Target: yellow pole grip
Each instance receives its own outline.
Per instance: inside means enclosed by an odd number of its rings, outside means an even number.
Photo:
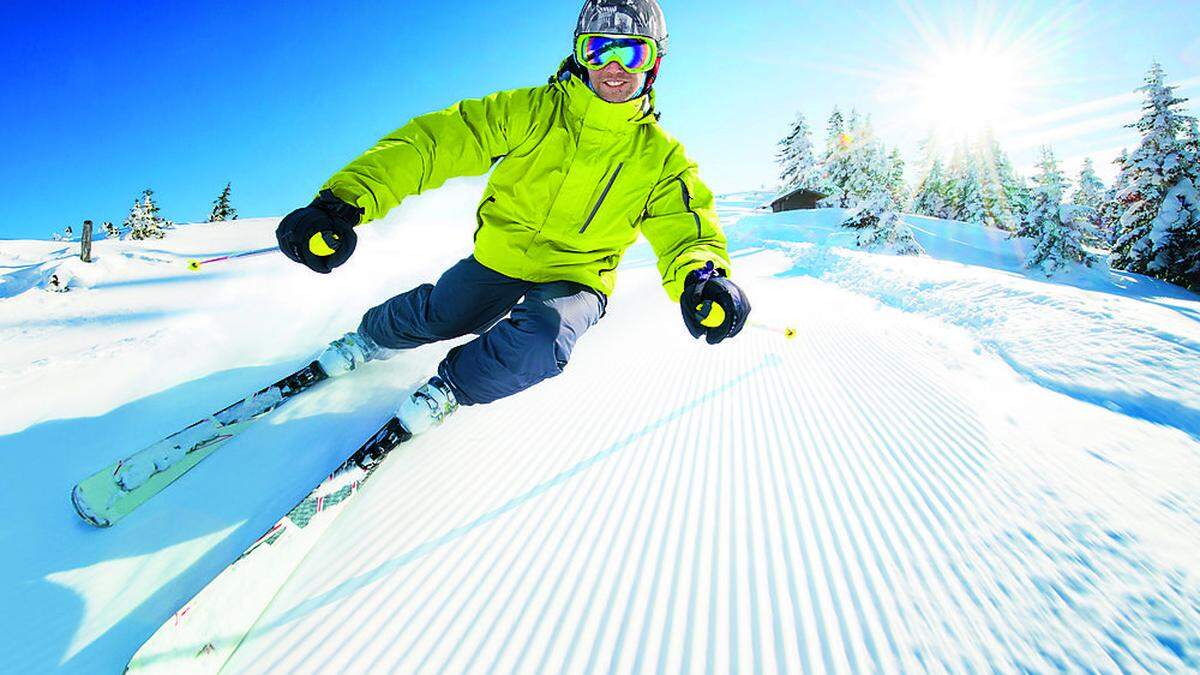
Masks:
[[[706,327],[719,327],[724,321],[726,316],[722,307],[717,303],[710,303],[709,313],[699,322]],[[697,312],[703,311],[703,303],[696,307]]]
[[[317,232],[309,240],[308,245],[311,252],[316,255],[323,257],[333,255],[336,251],[328,245],[322,232]],[[330,235],[336,240],[337,236],[331,233]]]

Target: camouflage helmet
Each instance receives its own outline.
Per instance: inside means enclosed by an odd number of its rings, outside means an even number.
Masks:
[[[621,35],[636,35],[648,37],[656,41],[659,56],[666,55],[668,43],[668,35],[664,16],[656,0],[586,0],[580,13],[574,34],[575,38],[584,33],[601,33]]]

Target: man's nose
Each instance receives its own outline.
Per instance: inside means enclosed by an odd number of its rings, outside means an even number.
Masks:
[[[624,72],[620,65],[615,61],[611,61],[602,68],[601,72],[607,75],[613,75],[618,74]]]

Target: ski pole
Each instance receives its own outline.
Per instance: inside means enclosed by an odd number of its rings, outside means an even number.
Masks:
[[[189,260],[188,265],[188,269],[192,271],[199,271],[202,265],[224,261],[237,258],[259,255],[272,252],[278,250],[277,246],[260,249],[203,260]]]
[[[701,320],[701,325],[708,327],[714,327],[719,326],[725,321],[725,314],[721,306],[716,303],[710,303],[706,316]],[[797,331],[793,326],[787,326],[781,327],[767,324],[757,321],[748,321],[748,326],[780,334],[786,339],[792,339],[796,337]],[[703,303],[696,308],[698,313],[705,312]]]
[[[793,326],[786,326],[782,327],[771,325],[756,321],[751,321],[747,324],[752,327],[783,335],[784,339],[794,339],[798,333]]]

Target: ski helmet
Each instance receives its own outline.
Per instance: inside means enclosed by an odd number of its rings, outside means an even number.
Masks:
[[[647,74],[641,93],[649,91],[657,77],[662,58],[667,53],[668,35],[664,15],[656,0],[586,0],[579,16],[572,43],[572,55],[575,42],[581,34],[594,33],[643,36],[654,40],[657,48],[657,59],[655,65]],[[576,62],[573,54],[569,61]]]
[[[574,34],[574,39],[585,33],[599,33],[619,35],[636,35],[650,38],[655,41],[660,56],[666,54],[668,43],[668,35],[664,16],[656,0],[586,0],[579,16]]]

